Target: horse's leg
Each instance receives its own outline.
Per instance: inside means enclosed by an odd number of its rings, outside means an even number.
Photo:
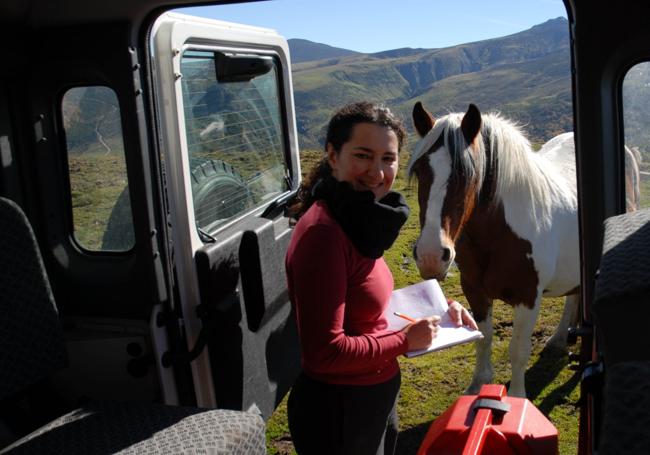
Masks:
[[[549,338],[545,344],[545,349],[554,349],[563,350],[566,348],[567,342],[568,329],[571,325],[575,325],[577,323],[579,295],[580,294],[566,295],[563,313],[560,321],[554,334]]]
[[[474,395],[478,393],[482,385],[491,383],[493,378],[493,368],[491,360],[491,350],[493,334],[492,309],[492,304],[491,300],[485,299],[484,304],[488,307],[485,311],[485,315],[483,319],[477,316],[477,322],[479,329],[483,335],[483,338],[476,341],[475,345],[476,359],[472,382],[467,388],[464,393]]]
[[[532,335],[539,311],[541,298],[537,297],[533,308],[531,309],[521,304],[514,306],[513,335],[509,346],[509,350],[512,373],[512,378],[508,392],[508,396],[525,397],[525,374],[532,348]]]

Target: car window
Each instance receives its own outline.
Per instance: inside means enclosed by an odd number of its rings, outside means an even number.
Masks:
[[[627,211],[650,206],[650,88],[650,62],[644,62],[636,65],[627,72],[623,84],[623,113],[625,144],[626,205]]]
[[[183,53],[181,63],[183,104],[192,186],[192,196],[197,227],[210,232],[237,216],[268,201],[288,189],[287,170],[285,158],[277,61],[267,56],[268,70],[251,78],[234,76],[217,78],[216,65],[220,65],[219,57],[224,54],[210,51],[188,50]]]
[[[69,89],[63,96],[61,107],[67,147],[67,158],[72,216],[73,237],[82,248],[93,251],[126,251],[131,249],[135,242],[127,176],[119,106],[117,96],[113,90],[104,86],[88,86]]]

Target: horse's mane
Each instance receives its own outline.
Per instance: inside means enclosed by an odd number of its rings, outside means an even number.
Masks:
[[[452,172],[460,167],[467,175],[478,175],[480,189],[488,167],[496,176],[495,201],[500,202],[514,197],[520,200],[524,198],[531,202],[531,215],[537,220],[540,227],[550,225],[552,204],[558,198],[565,199],[570,192],[552,183],[554,170],[547,161],[531,150],[530,144],[518,125],[496,113],[483,114],[480,138],[477,142],[479,149],[478,160],[471,159],[471,154],[464,152],[468,147],[460,128],[463,113],[452,113],[437,120],[431,130],[416,144],[408,163],[408,176],[412,175],[414,165],[431,147],[443,135],[445,147],[449,150],[452,156]],[[486,146],[490,148],[489,163],[486,157]]]

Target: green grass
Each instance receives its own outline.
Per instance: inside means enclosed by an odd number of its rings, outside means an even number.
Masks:
[[[69,153],[68,161],[72,202],[72,211],[75,237],[81,246],[90,250],[102,250],[102,240],[109,218],[119,196],[127,184],[124,155],[121,150],[114,150],[109,153],[93,151],[81,153]]]
[[[474,363],[474,345],[468,344],[412,359],[400,358],[402,373],[402,384],[398,406],[400,425],[397,453],[401,455],[415,454],[432,422],[460,396],[471,379]],[[577,453],[578,424],[579,374],[567,368],[568,356],[562,353],[541,353],[544,341],[551,336],[561,315],[563,299],[544,299],[533,339],[533,350],[526,376],[528,397],[551,421],[559,431],[560,454],[573,454]],[[409,187],[402,174],[395,184],[395,189],[403,193],[411,206],[411,214],[399,237],[391,249],[385,253],[385,258],[393,274],[396,289],[419,281],[420,277],[412,258],[412,248],[419,231],[415,183]],[[512,329],[512,309],[501,302],[496,302],[494,309],[494,334],[492,358],[495,370],[494,383],[506,384],[510,376],[508,345]],[[267,424],[267,446],[269,454],[289,454],[294,453],[287,424],[286,397]],[[446,280],[441,284],[446,295],[466,304],[460,285],[458,271],[454,270]],[[303,173],[321,156],[320,152],[305,152],[302,157]],[[407,157],[401,157],[402,166],[406,163]]]

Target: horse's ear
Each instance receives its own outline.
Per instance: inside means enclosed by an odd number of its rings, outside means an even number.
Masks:
[[[415,128],[418,133],[420,137],[424,137],[433,127],[435,123],[435,118],[425,109],[419,100],[414,106],[412,115]]]
[[[479,132],[481,127],[481,114],[478,108],[474,104],[470,104],[467,111],[464,116],[461,122],[461,129],[467,144],[472,144]]]

